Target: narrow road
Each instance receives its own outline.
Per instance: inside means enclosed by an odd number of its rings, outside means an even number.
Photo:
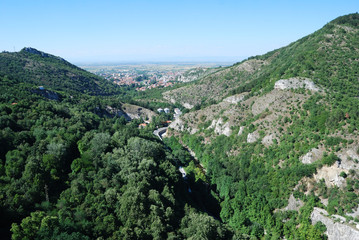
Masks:
[[[164,127],[157,129],[152,133],[155,135],[162,141],[162,135],[167,131],[168,127]]]
[[[157,129],[153,131],[153,134],[157,136],[161,141],[163,141],[162,136],[167,131],[168,127],[164,127]],[[186,173],[183,167],[179,167],[179,170],[182,175],[183,178],[186,178]]]

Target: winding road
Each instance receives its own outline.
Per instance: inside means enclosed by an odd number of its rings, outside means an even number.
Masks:
[[[154,130],[153,134],[160,138],[161,142],[162,140],[162,135],[167,131],[168,127],[164,127]]]
[[[157,136],[161,141],[163,141],[162,136],[167,131],[168,127],[164,127],[157,129],[153,131],[153,134]],[[183,167],[180,166],[179,168],[180,174],[181,172],[182,177],[186,179],[186,173]],[[189,190],[190,192],[190,189]]]

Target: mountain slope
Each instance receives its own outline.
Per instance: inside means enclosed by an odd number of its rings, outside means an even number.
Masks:
[[[261,56],[252,57],[244,61],[205,77],[199,81],[187,86],[167,92],[163,94],[166,99],[183,104],[187,103],[192,106],[199,105],[215,100],[217,101],[221,100],[226,96],[232,95],[238,93],[258,90],[262,88],[269,90],[273,87],[275,81],[292,77],[305,77],[313,79],[314,82],[322,85],[332,90],[347,94],[351,96],[356,96],[359,89],[357,82],[357,78],[359,65],[359,42],[358,25],[359,19],[358,14],[353,14],[341,17],[332,21],[319,30],[285,47],[273,51]]]
[[[28,83],[59,91],[68,91],[82,93],[86,93],[92,95],[107,95],[117,93],[119,92],[119,87],[97,76],[79,68],[61,58],[39,51],[33,48],[25,48],[18,52],[13,53],[7,52],[0,53],[0,75],[10,77],[24,83]]]
[[[307,239],[323,239],[325,233],[332,239],[337,239],[348,226],[359,239],[359,230],[355,228],[359,218],[358,208],[359,204],[359,113],[358,109],[359,71],[359,14],[351,14],[334,20],[316,32],[289,45],[261,56],[257,56],[219,71],[187,86],[164,93],[164,98],[187,105],[197,106],[172,123],[167,134],[172,140],[176,139],[194,152],[205,172],[204,177],[198,169],[188,168],[196,177],[211,183],[219,194],[221,205],[221,219],[239,233],[251,235],[261,239],[266,232],[266,238]],[[314,210],[319,208],[327,211],[329,215],[322,218],[324,222],[318,222],[319,218]],[[334,226],[332,219],[345,219]]]
[[[124,103],[123,107],[131,118],[150,116],[154,120],[144,128],[139,128],[140,118],[127,123],[120,110],[121,104],[116,96],[90,96],[82,91],[78,82],[71,84],[71,79],[58,77],[60,72],[75,73],[79,76],[90,76],[83,81],[93,82],[93,76],[54,56],[32,50],[31,53],[7,54],[14,59],[8,68],[2,67],[3,71],[11,74],[13,70],[19,69],[20,73],[0,77],[0,239],[188,239],[192,237],[210,239],[230,239],[234,233],[224,224],[205,213],[213,208],[218,211],[216,201],[206,190],[204,184],[185,181],[178,170],[179,157],[190,159],[185,151],[174,153],[161,142],[153,133],[154,129],[165,120],[156,114],[141,107]],[[57,88],[52,84],[66,81],[60,88],[63,97],[62,101],[48,100],[42,93],[49,90],[32,91],[42,78],[48,84],[45,88]],[[187,191],[190,185],[194,191],[194,186],[200,189],[192,192]],[[29,63],[36,65],[24,70]],[[101,94],[94,88],[92,94]],[[210,203],[211,207],[203,207]],[[57,94],[57,90],[50,93]]]

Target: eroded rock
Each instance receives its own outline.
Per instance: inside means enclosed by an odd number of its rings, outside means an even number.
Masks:
[[[243,133],[244,129],[244,126],[241,126],[239,130],[238,135],[239,136]]]
[[[259,138],[260,137],[258,132],[252,132],[254,133],[249,133],[247,136],[247,143],[252,143],[256,142]]]
[[[314,179],[318,182],[322,179],[326,180],[325,181],[325,184],[329,187],[336,186],[340,187],[344,185],[345,183],[345,179],[339,175],[343,171],[347,173],[349,172],[346,170],[344,170],[338,167],[337,164],[332,165],[334,166],[325,166],[318,170],[316,174],[314,175]]]
[[[192,109],[194,106],[188,103],[183,103],[183,107],[184,107],[188,109]]]
[[[327,229],[326,233],[328,236],[328,240],[359,240],[359,233],[358,229],[355,228],[344,223],[345,219],[340,218],[336,218],[340,221],[334,221],[334,219],[330,218],[325,210],[320,208],[314,207],[314,209],[311,215],[312,224],[314,224],[320,221],[321,222],[325,225]]]
[[[355,163],[359,160],[359,157],[355,149],[357,148],[350,148],[348,149],[344,149],[337,154],[337,156],[341,159],[340,168],[348,170],[353,169],[359,169],[359,164]]]
[[[315,85],[310,79],[304,78],[305,79],[297,78],[290,78],[288,79],[284,79],[278,80],[275,84],[274,88],[277,89],[285,90],[288,89],[295,89],[302,88],[307,89],[313,91],[320,91],[320,88]]]
[[[267,147],[273,144],[273,139],[275,139],[275,136],[272,134],[268,135],[266,135],[262,140],[262,144],[266,146]]]
[[[234,95],[226,98],[222,101],[234,104],[238,104],[237,103],[242,101],[243,100],[245,96],[244,94],[239,94],[241,95]]]
[[[323,151],[320,150],[316,148],[313,148],[306,154],[299,158],[303,164],[310,164],[314,162],[323,157]]]
[[[230,136],[232,132],[231,128],[230,127],[229,122],[223,123],[223,119],[221,118],[217,119],[219,120],[213,120],[211,124],[208,128],[214,128],[214,132],[220,135],[222,134],[228,136]]]
[[[288,205],[284,208],[281,210],[287,211],[291,211],[291,210],[295,211],[299,211],[299,209],[305,204],[299,199],[295,199],[293,194],[291,194],[288,200]]]
[[[181,118],[176,118],[169,126],[169,128],[176,129],[174,130],[180,131],[184,131],[184,124],[183,120],[179,119]]]

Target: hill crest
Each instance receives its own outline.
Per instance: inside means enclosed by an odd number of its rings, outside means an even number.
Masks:
[[[19,52],[4,52],[0,53],[0,76],[7,76],[20,82],[32,84],[39,87],[40,85],[52,90],[75,93],[83,93],[91,95],[109,95],[119,93],[120,88],[114,84],[100,77],[86,71],[68,62],[60,57],[49,54],[30,47],[25,47]]]

